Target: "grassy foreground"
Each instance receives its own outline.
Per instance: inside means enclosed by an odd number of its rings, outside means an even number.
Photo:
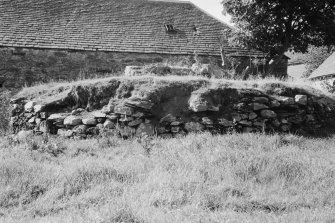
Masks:
[[[264,135],[251,134],[239,135],[212,136],[208,134],[200,134],[174,139],[155,139],[147,142],[125,141],[115,138],[94,139],[82,141],[70,141],[48,138],[29,138],[20,142],[4,139],[0,141],[0,222],[97,222],[101,223],[118,222],[132,223],[167,222],[190,222],[194,223],[221,222],[335,222],[335,138],[323,139],[308,139],[296,136]]]

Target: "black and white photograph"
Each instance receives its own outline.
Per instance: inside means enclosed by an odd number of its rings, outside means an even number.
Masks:
[[[0,223],[282,223],[335,223],[335,0],[0,0]]]

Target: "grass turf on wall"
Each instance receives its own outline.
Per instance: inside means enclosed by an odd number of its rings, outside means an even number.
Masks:
[[[335,157],[335,138],[321,139],[311,139],[294,136],[253,134],[214,136],[207,134],[200,134],[174,139],[152,139],[146,142],[124,141],[117,138],[104,138],[80,141],[38,137],[30,137],[15,141],[3,138],[0,143],[0,222],[159,222],[328,222],[334,221],[335,201],[335,166],[333,161]]]

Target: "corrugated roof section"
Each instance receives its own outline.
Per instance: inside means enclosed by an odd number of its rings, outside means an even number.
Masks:
[[[313,72],[309,78],[310,79],[318,78],[327,76],[331,75],[335,75],[335,53],[333,53],[329,58],[325,60],[323,64]]]
[[[218,38],[222,35],[222,30],[229,27],[208,15],[191,3],[187,2],[156,1],[144,0],[26,0],[0,0],[0,46],[5,46],[61,49],[128,52],[174,54],[193,54],[195,50],[201,55],[220,55],[220,50]],[[226,52],[246,56],[264,56],[261,52],[254,50],[243,50],[226,46]],[[171,24],[177,29],[177,33],[167,33],[163,24]],[[198,35],[194,35],[194,25],[199,30]]]

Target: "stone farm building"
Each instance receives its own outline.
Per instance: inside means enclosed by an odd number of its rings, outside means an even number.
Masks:
[[[190,2],[141,0],[0,0],[0,75],[6,79],[5,86],[12,87],[18,87],[24,84],[30,85],[37,82],[44,82],[52,80],[70,80],[104,75],[108,73],[120,74],[129,65],[139,66],[150,63],[175,62],[188,64],[193,63],[195,51],[199,56],[201,62],[221,64],[221,53],[219,39],[223,36],[222,31],[230,27],[208,15]],[[264,58],[264,54],[255,50],[245,50],[224,45],[226,55],[250,61],[250,58]],[[279,73],[287,75],[287,61],[284,61],[283,66],[279,67]]]

